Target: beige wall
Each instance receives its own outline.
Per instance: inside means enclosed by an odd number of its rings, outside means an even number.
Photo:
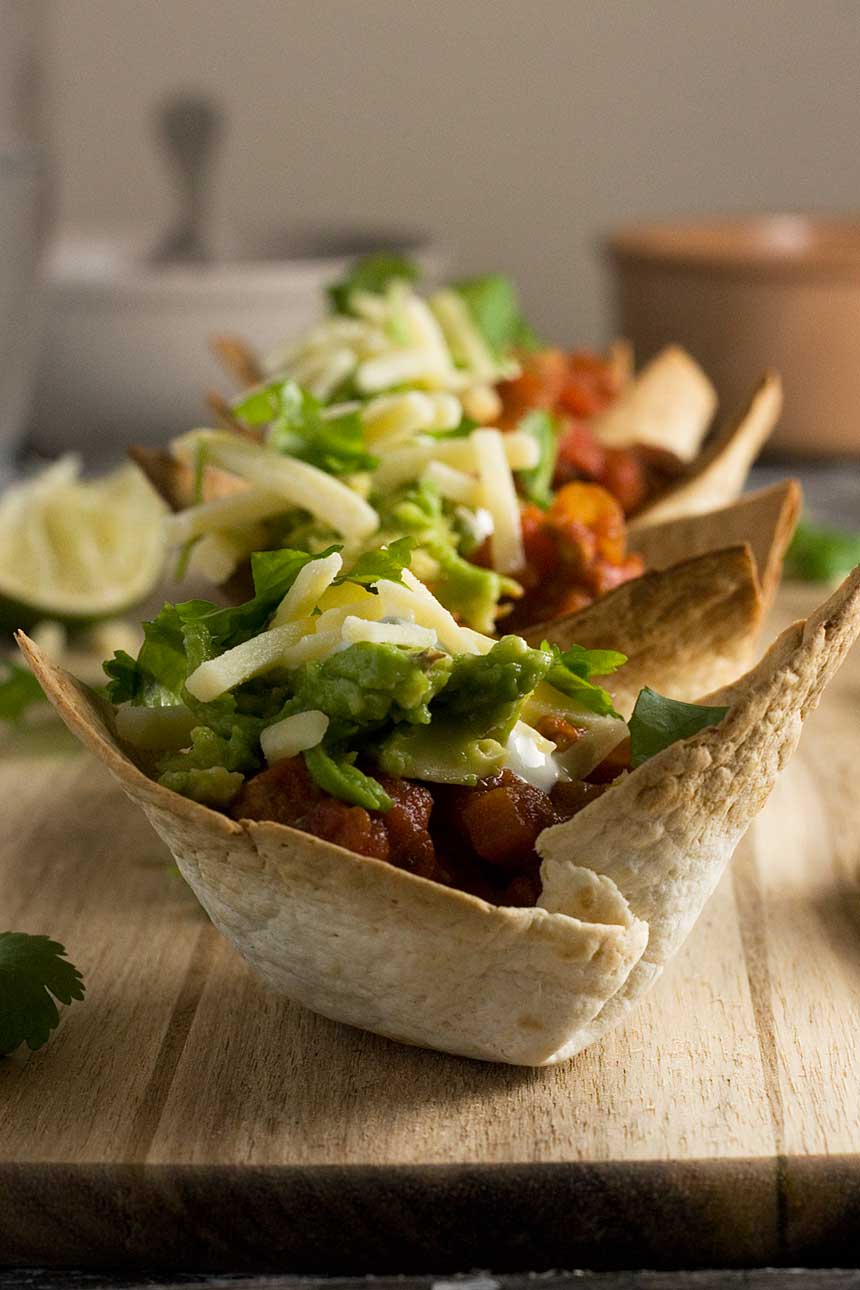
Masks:
[[[607,328],[604,278],[593,250],[596,233],[631,215],[720,208],[860,206],[860,3],[856,0],[54,0],[50,26],[51,118],[61,166],[62,212],[68,222],[160,221],[168,211],[167,179],[154,153],[148,117],[154,98],[177,86],[202,86],[222,96],[232,122],[218,187],[225,209],[237,219],[330,218],[422,226],[451,243],[463,268],[507,267],[519,277],[529,307],[540,326],[555,336],[598,340]]]

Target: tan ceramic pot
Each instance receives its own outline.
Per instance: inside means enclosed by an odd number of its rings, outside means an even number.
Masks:
[[[633,342],[639,363],[673,341],[687,347],[715,382],[725,412],[740,404],[764,368],[778,368],[784,379],[785,408],[768,448],[812,457],[860,454],[860,219],[773,215],[702,219],[627,226],[609,239],[608,250],[614,268],[619,331]]]

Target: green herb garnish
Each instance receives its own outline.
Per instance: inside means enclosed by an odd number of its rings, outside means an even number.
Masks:
[[[690,737],[711,726],[718,724],[726,715],[728,707],[711,707],[683,702],[665,697],[646,687],[639,694],[629,724],[631,747],[631,766],[635,768],[674,743]]]
[[[60,1022],[55,999],[66,1005],[83,998],[85,990],[81,974],[65,957],[66,952],[63,946],[45,936],[3,931],[0,935],[0,1055],[11,1054],[24,1042],[34,1051],[46,1043],[51,1032]]]
[[[814,524],[802,519],[796,530],[785,559],[785,572],[788,577],[815,582],[835,582],[845,576],[860,560],[860,532],[853,532]]]
[[[357,290],[380,294],[394,279],[413,283],[421,278],[421,271],[415,262],[402,255],[391,252],[381,252],[358,259],[343,279],[328,286],[326,290],[332,312],[350,315],[350,295]]]
[[[235,414],[249,427],[267,427],[266,438],[268,446],[285,455],[295,457],[331,474],[340,475],[374,469],[379,460],[366,450],[360,414],[354,411],[335,417],[324,417],[322,403],[292,379],[278,379],[256,389],[232,407]]]
[[[557,426],[552,416],[544,410],[534,410],[519,420],[518,429],[533,438],[538,445],[539,457],[535,466],[518,472],[517,476],[523,495],[528,499],[544,509],[551,504],[553,496],[552,485],[557,455]]]
[[[504,355],[514,348],[533,349],[538,347],[537,337],[522,314],[516,290],[510,279],[500,274],[489,274],[455,283],[453,289],[458,292],[465,302],[476,325],[491,349],[498,355]]]

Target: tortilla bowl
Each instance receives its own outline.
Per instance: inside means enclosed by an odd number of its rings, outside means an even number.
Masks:
[[[748,675],[708,700],[731,705],[721,724],[670,747],[621,779],[570,821],[546,830],[538,839],[543,889],[538,908],[501,908],[275,823],[234,821],[152,782],[131,760],[114,733],[111,711],[80,683],[48,662],[22,633],[18,638],[24,656],[68,727],[95,753],[149,818],[217,927],[274,988],[325,1016],[408,1043],[490,1061],[537,1067],[567,1059],[617,1023],[683,943],[746,828],[760,810],[800,736],[801,725],[860,630],[860,571],[855,571],[813,617],[788,629]]]

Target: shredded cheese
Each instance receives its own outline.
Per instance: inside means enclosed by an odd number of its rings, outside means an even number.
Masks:
[[[177,546],[208,533],[241,526],[275,516],[284,510],[284,499],[275,493],[257,489],[248,489],[193,506],[177,513],[166,516],[163,522],[165,534],[169,545]]]
[[[242,550],[239,544],[232,540],[230,534],[213,532],[202,536],[191,551],[188,568],[192,574],[201,576],[216,585],[225,582],[233,573],[246,552]]]
[[[277,627],[310,614],[342,568],[342,557],[338,552],[334,552],[327,557],[310,561],[300,571],[290,589],[283,598],[271,620],[270,627]]]
[[[435,486],[442,497],[473,508],[480,499],[478,482],[476,478],[440,461],[431,461],[424,471],[422,478]]]
[[[451,290],[438,291],[431,299],[430,307],[441,328],[454,359],[469,371],[476,380],[491,383],[497,379],[497,365],[489,347],[473,321],[466,302],[458,292]]]
[[[263,490],[280,495],[289,505],[304,509],[348,539],[367,537],[378,528],[378,516],[375,510],[353,490],[329,474],[295,458],[287,458],[228,432],[212,431],[193,431],[172,442],[172,452],[180,459],[186,459],[201,441],[205,444],[208,460]]]
[[[502,433],[496,429],[477,429],[469,436],[473,442],[481,488],[483,504],[492,515],[494,528],[490,541],[494,568],[501,573],[511,574],[522,568],[525,563],[519,502],[510,465],[505,452]]]
[[[310,619],[291,623],[264,632],[227,651],[218,657],[201,663],[186,680],[187,690],[201,702],[208,702],[217,698],[239,684],[262,674],[278,664],[283,654],[314,627]]]
[[[384,490],[395,487],[419,477],[430,462],[436,460],[464,472],[476,471],[477,465],[474,432],[470,437],[437,440],[420,436],[387,454],[374,473],[374,481],[377,488]],[[518,431],[501,435],[503,452],[512,470],[528,469],[537,464],[539,453],[538,443],[530,436]]]
[[[320,710],[311,710],[289,716],[262,730],[260,741],[263,753],[269,765],[294,756],[303,751],[317,746],[323,738],[329,726],[329,717]]]
[[[321,660],[332,654],[341,645],[341,636],[339,631],[329,631],[321,632],[317,631],[309,634],[295,644],[285,649],[278,660],[278,665],[290,669],[297,667],[304,662]]]
[[[403,570],[404,585],[386,580],[381,580],[375,584],[387,617],[408,618],[411,614],[420,626],[433,630],[444,648],[452,652],[480,653],[471,640],[468,630],[460,627],[450,613],[409,570]]]
[[[364,642],[423,648],[434,647],[437,643],[437,636],[433,629],[406,622],[371,622],[355,616],[347,616],[343,622],[342,631],[342,639],[349,644]]]

